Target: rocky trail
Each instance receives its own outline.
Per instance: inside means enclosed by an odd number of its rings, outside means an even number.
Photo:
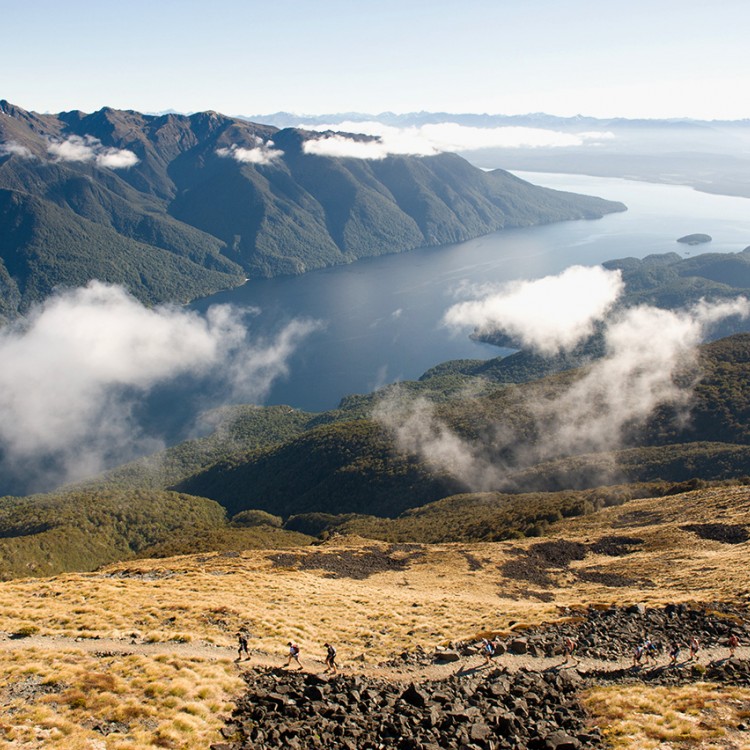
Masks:
[[[638,669],[632,670],[632,657],[613,660],[574,656],[566,661],[561,655],[551,656],[505,653],[494,656],[488,665],[479,653],[461,656],[457,662],[435,662],[433,655],[422,655],[405,652],[403,656],[378,664],[369,664],[354,660],[341,662],[340,672],[344,674],[362,674],[399,681],[430,680],[444,679],[454,675],[468,676],[499,668],[512,672],[523,670],[544,672],[549,670],[574,669],[583,672],[618,672],[628,670],[635,674],[668,667],[669,657],[664,657],[652,665],[643,665]],[[0,635],[0,652],[24,649],[49,651],[78,650],[104,657],[129,654],[179,656],[209,660],[236,659],[237,648],[210,644],[189,644],[165,642],[148,643],[119,639],[93,638],[70,638],[54,636],[32,636],[24,638],[14,638]],[[251,658],[243,658],[237,665],[241,670],[282,668],[286,658],[281,647],[278,656],[251,649]],[[701,650],[697,664],[721,663],[729,657],[726,645]],[[301,657],[304,673],[322,673],[325,667],[322,656],[308,657],[303,653]],[[739,646],[736,651],[736,657],[741,660],[750,660],[750,646]],[[678,662],[678,668],[684,668],[692,665],[685,654]]]
[[[683,647],[677,666],[690,666],[686,643],[693,635],[701,641],[698,663],[721,662],[729,656],[728,639],[734,633],[740,643],[735,655],[742,660],[750,658],[750,616],[742,607],[723,604],[668,605],[663,608],[648,608],[641,606],[571,609],[559,621],[521,629],[496,637],[496,651],[491,661],[493,666],[513,671],[523,669],[541,671],[562,667],[575,668],[582,671],[617,671],[633,665],[633,648],[647,637],[657,645],[656,660],[650,664],[642,662],[642,669],[664,667],[669,664],[668,647],[676,639]],[[469,674],[488,667],[479,653],[479,642],[458,642],[451,648],[428,651],[419,645],[381,663],[360,654],[347,658],[344,645],[339,643],[339,660],[344,671],[393,678],[413,679],[421,675],[426,679],[439,679],[455,674]],[[140,640],[32,635],[21,637],[0,634],[0,650],[30,649],[53,650],[77,649],[101,655],[129,654],[178,655],[209,660],[236,659],[237,647],[204,642],[149,642]],[[251,648],[251,658],[239,662],[242,667],[272,668],[281,666],[286,660],[286,648],[281,644],[277,655]],[[313,655],[301,643],[303,671],[318,672],[324,667],[322,648]],[[577,642],[576,653],[565,663],[563,656],[563,641],[568,636]]]

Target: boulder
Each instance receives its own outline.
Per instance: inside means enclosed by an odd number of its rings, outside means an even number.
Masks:
[[[547,750],[579,750],[581,744],[578,739],[562,731],[557,731],[552,733],[545,738],[545,746]]]
[[[429,695],[418,688],[412,683],[400,696],[401,700],[411,705],[418,707],[424,707],[427,703],[429,699]]]
[[[441,662],[456,662],[460,660],[461,656],[458,651],[446,649],[447,650],[439,650],[434,653],[433,656],[434,661]]]
[[[509,652],[513,654],[520,655],[526,654],[528,651],[528,640],[525,638],[515,638],[509,643],[508,648]]]

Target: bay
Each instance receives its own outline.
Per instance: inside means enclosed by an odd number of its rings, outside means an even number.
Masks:
[[[592,221],[573,221],[528,228],[506,230],[458,244],[389,255],[291,277],[250,281],[241,287],[194,302],[192,308],[202,312],[214,304],[226,303],[261,310],[252,320],[255,334],[270,336],[293,318],[321,320],[323,327],[303,341],[289,361],[289,375],[276,381],[265,403],[284,404],[310,411],[333,409],[346,394],[366,392],[390,382],[415,378],[437,363],[456,358],[486,359],[503,353],[496,348],[470,340],[466,332],[454,332],[441,324],[442,316],[465,284],[497,283],[556,274],[573,264],[591,265],[626,256],[641,257],[655,253],[676,252],[684,256],[706,252],[738,252],[750,244],[750,199],[701,193],[685,186],[644,183],[624,179],[538,173],[515,173],[533,183],[556,189],[600,196],[626,203],[628,211]],[[701,232],[713,236],[712,243],[692,248],[675,242],[678,237]]]

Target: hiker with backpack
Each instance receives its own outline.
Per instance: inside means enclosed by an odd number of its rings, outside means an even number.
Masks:
[[[243,652],[244,652],[248,661],[250,658],[248,647],[248,634],[244,629],[237,632],[238,646],[238,656],[236,660],[237,662],[241,661]]]
[[[565,636],[563,643],[563,651],[564,657],[563,663],[566,663],[573,654],[577,647],[577,643],[574,639],[569,636]]]
[[[333,674],[336,674],[338,670],[335,662],[336,654],[336,650],[333,646],[328,643],[324,643],[324,648],[326,648],[326,657],[325,662],[327,669],[323,672],[328,673],[329,671]]]
[[[643,644],[643,655],[647,664],[649,663],[656,664],[657,645],[647,636]]]
[[[300,648],[296,643],[292,642],[288,642],[288,646],[289,650],[288,654],[288,658],[285,666],[288,667],[290,666],[292,661],[296,662],[298,666],[298,671],[303,669],[299,659]]]
[[[681,647],[680,643],[675,639],[670,645],[670,649],[669,653],[670,657],[670,666],[676,666],[681,652]]]
[[[485,664],[489,664],[491,660],[495,653],[495,649],[494,645],[490,640],[486,639],[482,639],[482,643],[481,650],[483,656],[485,660]]]
[[[700,649],[700,643],[699,639],[695,636],[690,639],[689,646],[689,660],[692,661],[697,660],[697,655]]]

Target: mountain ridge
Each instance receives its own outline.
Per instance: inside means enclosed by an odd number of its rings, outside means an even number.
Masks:
[[[134,111],[105,108],[89,114],[75,110],[54,115],[38,115],[1,100],[0,105],[0,189],[10,194],[5,199],[22,208],[26,223],[7,208],[0,215],[0,277],[12,290],[2,312],[9,318],[41,300],[57,286],[77,285],[91,278],[125,285],[144,302],[183,302],[243,283],[245,279],[300,273],[361,258],[460,241],[501,229],[570,219],[599,218],[608,212],[625,210],[623,204],[535,187],[499,169],[486,173],[451,153],[428,156],[385,155],[374,159],[311,154],[310,142],[326,135],[248,122],[209,111],[188,115],[146,115]],[[142,254],[148,248],[140,268],[115,271],[127,253]],[[36,244],[20,230],[28,224],[44,226],[45,240]],[[191,261],[189,269],[178,266],[175,257]],[[71,245],[88,245],[83,253]]]

